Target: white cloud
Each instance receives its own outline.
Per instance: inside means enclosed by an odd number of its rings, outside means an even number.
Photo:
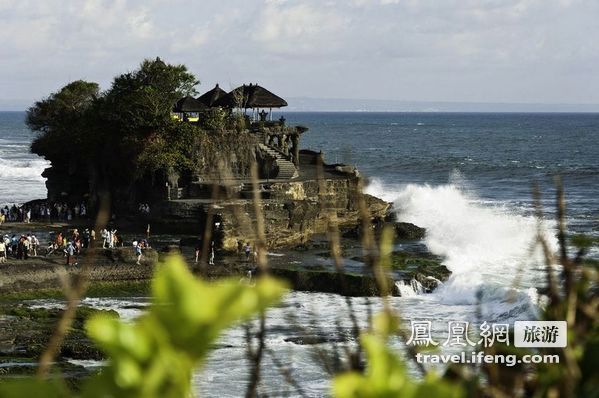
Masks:
[[[285,54],[303,54],[320,53],[328,51],[335,45],[335,37],[346,25],[349,20],[329,9],[305,4],[289,5],[285,2],[267,2],[266,6],[261,10],[260,15],[255,24],[252,38],[258,42],[264,50]]]
[[[73,2],[54,0],[0,0],[0,37],[4,38],[0,51],[0,98],[38,98],[72,79],[85,78],[107,84],[113,75],[134,68],[144,57],[160,56],[169,61],[186,63],[208,87],[219,80],[225,86],[248,81],[259,81],[286,95],[305,96],[354,97],[468,101],[599,102],[599,79],[592,66],[599,62],[599,26],[595,19],[599,12],[599,3],[592,0],[376,0],[329,1],[309,0],[218,1],[214,0],[89,0]]]

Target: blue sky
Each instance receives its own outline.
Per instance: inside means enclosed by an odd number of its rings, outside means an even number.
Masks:
[[[81,79],[96,81],[106,88],[113,76],[136,67],[143,58],[159,56],[172,63],[185,63],[201,81],[200,92],[210,89],[217,81],[226,90],[245,82],[257,82],[286,97],[355,98],[420,101],[567,103],[599,103],[599,74],[595,71],[599,61],[599,2],[590,0],[349,0],[343,1],[243,0],[199,1],[177,0],[71,0],[0,0],[0,106],[18,106],[43,97],[72,80]]]

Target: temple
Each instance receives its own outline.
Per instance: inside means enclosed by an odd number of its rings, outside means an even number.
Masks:
[[[272,112],[273,108],[281,108],[287,106],[286,101],[260,85],[254,84],[242,85],[227,93],[217,83],[214,88],[196,98],[189,96],[182,98],[173,106],[172,117],[182,122],[193,123],[202,123],[203,118],[208,118],[216,111],[227,113],[236,113],[244,118],[246,129],[255,139],[256,160],[258,164],[259,176],[268,183],[296,179],[300,177],[300,136],[309,129],[302,126],[287,126],[284,116],[273,121]],[[222,173],[209,172],[192,176],[191,180],[173,182],[169,187],[169,199],[177,199],[204,197],[207,193],[207,185],[213,185],[223,179]],[[248,176],[231,173],[227,178],[238,183],[248,182]],[[230,186],[231,181],[225,181]]]
[[[311,235],[326,232],[327,228],[328,211],[333,211],[340,225],[356,225],[360,216],[356,195],[360,188],[359,173],[355,167],[339,164],[325,164],[323,153],[310,150],[300,150],[300,138],[308,129],[302,126],[288,126],[284,117],[274,120],[272,110],[287,106],[287,101],[255,83],[238,87],[228,93],[217,86],[197,98],[186,97],[178,101],[173,108],[173,118],[188,123],[202,123],[204,118],[210,118],[214,112],[235,113],[245,120],[243,133],[251,137],[259,174],[259,187],[261,211],[265,221],[266,244],[271,247],[305,242]],[[156,207],[154,223],[160,223],[166,228],[175,224],[178,231],[185,229],[191,232],[201,230],[202,226],[212,225],[211,235],[215,238],[218,246],[228,250],[234,250],[240,242],[253,239],[245,229],[256,222],[251,178],[245,173],[230,173],[227,177],[213,171],[194,175],[188,178],[170,179],[167,188],[168,198]],[[368,206],[374,217],[383,217],[388,209],[388,204],[370,196]],[[226,156],[227,148],[219,148],[222,156]]]

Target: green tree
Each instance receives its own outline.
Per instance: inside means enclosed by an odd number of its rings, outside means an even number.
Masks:
[[[195,76],[188,71],[185,65],[175,65],[167,64],[158,57],[154,60],[144,60],[137,70],[117,76],[114,80],[110,88],[103,97],[102,106],[102,116],[107,125],[114,134],[124,134],[128,136],[144,137],[151,133],[160,132],[170,121],[173,104],[179,99],[187,95],[196,94],[195,86],[200,83]]]
[[[45,157],[53,162],[59,162],[81,153],[80,147],[86,144],[88,125],[86,121],[93,110],[95,102],[99,96],[99,87],[97,83],[78,80],[68,84],[57,92],[42,100],[37,102],[27,110],[26,121],[29,128],[40,133],[33,142],[31,148],[34,153]]]
[[[79,192],[67,192],[71,195],[83,195],[87,193],[93,198],[104,192],[112,193],[114,201],[126,206],[135,202],[137,181],[147,178],[147,174],[161,168],[173,168],[181,170],[189,166],[189,153],[190,135],[198,132],[197,128],[192,131],[185,124],[172,122],[171,111],[174,103],[183,96],[194,93],[198,80],[182,65],[171,65],[157,58],[153,60],[144,60],[136,70],[117,76],[107,91],[100,93],[97,83],[78,81],[70,83],[44,100],[35,103],[27,112],[27,125],[39,134],[32,144],[31,151],[52,161],[52,172],[67,178],[70,187],[77,187]]]

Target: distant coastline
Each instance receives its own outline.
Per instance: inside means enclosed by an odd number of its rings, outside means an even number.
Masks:
[[[346,112],[425,113],[599,113],[599,104],[516,103],[487,102],[489,103],[465,102],[423,101],[388,100],[372,99],[351,99],[329,98],[295,97],[288,97],[289,105],[284,112]],[[23,112],[32,104],[33,100],[11,99],[0,99],[0,112]]]

